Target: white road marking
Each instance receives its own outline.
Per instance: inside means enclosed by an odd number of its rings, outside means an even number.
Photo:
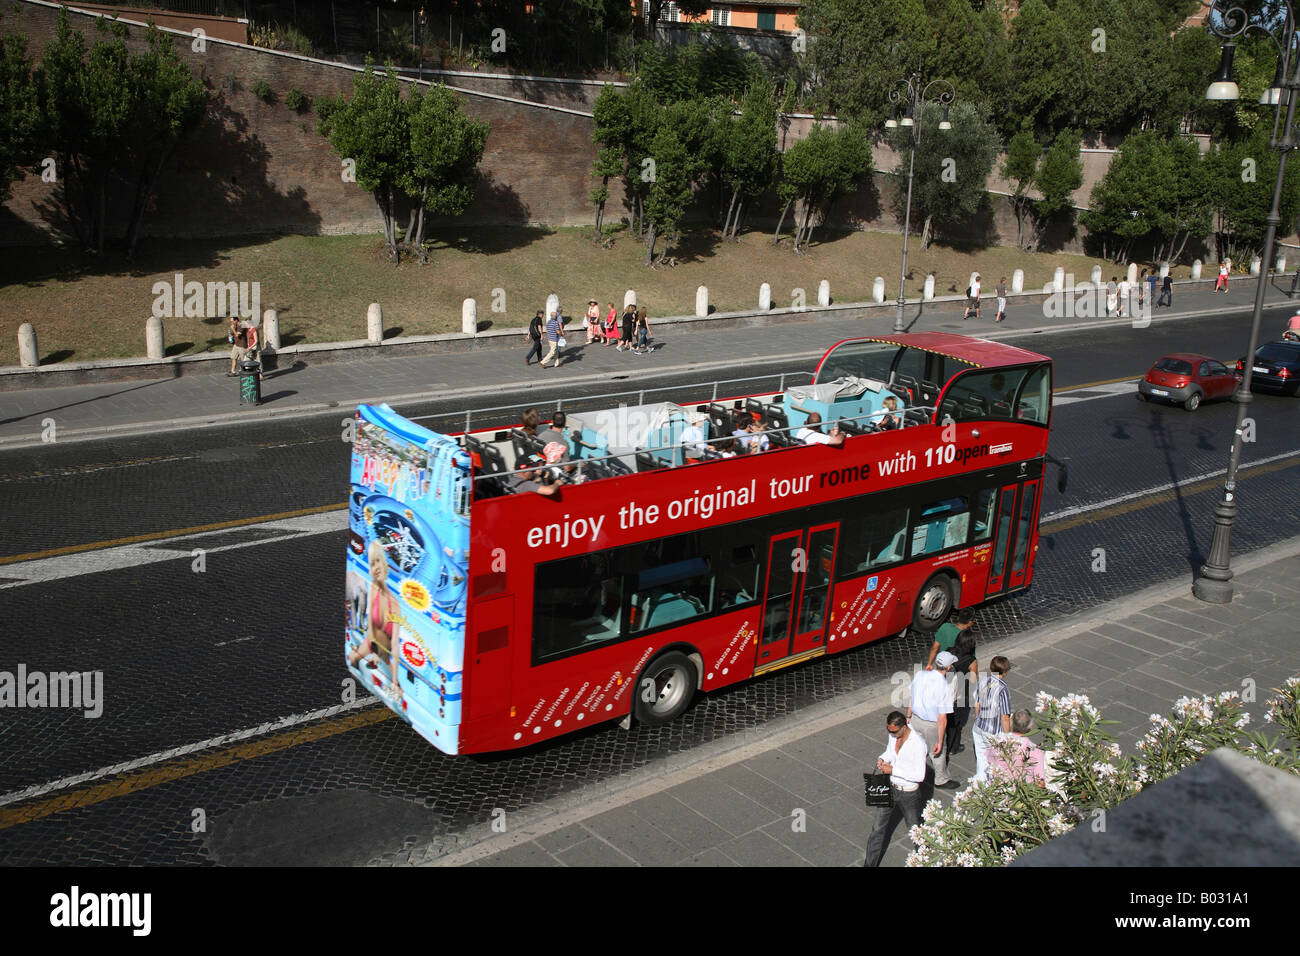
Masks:
[[[284,541],[299,537],[344,530],[347,526],[347,510],[333,511],[229,528],[98,550],[32,560],[5,566],[0,570],[0,576],[21,579],[0,584],[1,589],[54,581],[82,575],[130,568],[167,561],[190,560],[192,551],[201,547],[205,538],[251,530],[277,532],[271,536],[204,549],[209,554]]]
[[[1178,481],[1168,483],[1108,499],[1103,501],[1087,504],[1041,516],[1040,525],[1053,521],[1097,510],[1210,479],[1225,476],[1227,471],[1226,467]],[[1251,462],[1241,462],[1239,470],[1268,464],[1288,458],[1300,456],[1300,448]]]
[[[28,799],[108,777],[133,771],[175,758],[325,718],[361,708],[381,704],[378,700],[370,698],[302,714],[295,714],[254,727],[210,738],[206,740],[162,751],[143,757],[1,795],[0,806]]]
[[[1137,378],[1120,382],[1074,390],[1063,393],[1054,393],[1052,403],[1054,408],[1103,398],[1107,398],[1125,394],[1136,394],[1137,388]]]

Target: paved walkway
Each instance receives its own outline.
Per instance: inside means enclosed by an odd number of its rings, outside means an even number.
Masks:
[[[631,386],[659,375],[695,370],[714,378],[742,377],[746,361],[784,356],[793,361],[811,361],[839,338],[892,331],[893,309],[856,312],[809,313],[805,320],[739,329],[715,329],[665,334],[653,355],[641,356],[598,347],[569,348],[566,362],[558,371],[524,367],[522,337],[518,349],[487,349],[465,353],[383,358],[366,349],[357,361],[295,367],[268,373],[263,384],[263,406],[240,406],[237,379],[205,373],[150,381],[121,382],[0,392],[0,448],[39,445],[48,420],[53,420],[60,441],[321,413],[335,407],[345,412],[360,403],[386,401],[393,405],[449,398],[464,399],[467,408],[509,404],[538,383],[607,381],[616,376],[630,376],[619,384]],[[991,321],[994,303],[986,299],[984,320],[963,322],[960,308],[953,302],[928,304],[919,318],[909,306],[910,331],[952,331],[998,338],[1034,330],[1055,331],[1129,323],[1125,320],[1045,318],[1042,304],[1010,304],[1006,322],[999,326]],[[1239,279],[1228,296],[1205,291],[1176,293],[1175,308],[1156,310],[1153,323],[1248,308],[1253,301],[1255,284]],[[1270,288],[1263,328],[1265,342],[1280,328],[1291,300]]]
[[[414,852],[411,861],[448,865],[695,865],[844,866],[862,864],[870,819],[863,800],[861,775],[883,749],[891,693],[905,693],[909,672],[768,725],[745,740],[727,739],[511,817],[504,834],[492,834],[486,826],[470,837],[481,841],[451,855],[427,861]],[[1119,722],[1111,729],[1126,754],[1149,726],[1148,714],[1167,713],[1177,698],[1242,689],[1245,681],[1254,681],[1258,701],[1248,706],[1254,728],[1260,728],[1269,690],[1300,670],[1295,648],[1295,622],[1300,616],[1300,537],[1236,561],[1236,595],[1231,605],[1209,606],[1192,598],[1187,580],[1171,582],[1099,608],[1095,614],[978,647],[982,664],[1001,653],[1014,663],[1009,679],[1013,708],[1031,708],[1037,692],[1086,694],[1107,719]],[[904,825],[897,825],[884,860],[886,866],[903,865],[910,845]],[[974,755],[966,729],[966,751],[953,759],[954,778],[963,782],[974,773]]]

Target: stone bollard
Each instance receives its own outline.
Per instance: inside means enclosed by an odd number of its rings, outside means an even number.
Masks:
[[[1024,289],[1024,271],[1020,268],[1013,271],[1011,292],[1016,293],[1021,293]]]
[[[471,298],[467,298],[463,300],[462,309],[462,334],[469,335],[476,335],[478,330],[477,309],[477,304],[475,299]]]
[[[1064,290],[1064,281],[1065,271],[1063,267],[1056,267],[1051,286],[1051,291],[1058,294]]]
[[[152,316],[146,321],[146,354],[148,359],[161,359],[165,357],[164,340],[164,332],[162,322],[158,317]]]
[[[1090,281],[1094,288],[1098,288],[1103,284],[1102,279],[1102,268],[1099,266],[1095,266],[1091,268]]]
[[[932,300],[934,296],[935,281],[935,277],[934,273],[929,273],[924,280],[922,297],[924,301]],[[883,287],[883,280],[881,280],[882,284]]]
[[[636,306],[637,304],[637,295],[635,290],[628,289],[625,293],[623,307],[625,311],[629,305]]]
[[[1276,257],[1275,264],[1275,271],[1278,273],[1285,273],[1287,261],[1285,254],[1280,254]]]
[[[278,319],[278,311],[274,309],[268,309],[263,312],[262,327],[263,350],[278,351],[281,347],[281,343]]]
[[[695,315],[698,317],[704,317],[708,315],[708,309],[709,303],[707,286],[702,285],[697,288],[695,302]]]
[[[874,278],[872,296],[875,303],[879,304],[884,303],[886,291],[885,288],[885,281],[883,277],[878,276]]]
[[[1159,271],[1159,277],[1162,279],[1170,273],[1170,264],[1168,261],[1160,262]]]
[[[1138,280],[1138,266],[1136,262],[1131,262],[1128,266],[1126,277],[1130,285],[1135,285]]]
[[[1260,256],[1253,256],[1250,265],[1250,274],[1256,276],[1260,274],[1262,266]]]
[[[383,323],[382,308],[379,303],[372,303],[368,306],[367,315],[367,341],[373,344],[381,344],[383,339]]]
[[[1202,273],[1203,265],[1201,259],[1197,259],[1193,261],[1191,269],[1191,279],[1196,280],[1200,280]]]
[[[33,325],[28,322],[23,322],[18,329],[19,366],[25,368],[34,368],[39,366],[39,356],[36,332]]]
[[[557,294],[551,293],[546,297],[545,309],[543,317],[544,321],[549,319],[552,313],[559,309],[559,300]]]
[[[819,306],[827,306],[831,303],[830,290],[830,285],[828,280],[824,279],[820,281],[818,288],[818,302]]]
[[[758,307],[760,311],[767,311],[771,309],[771,288],[769,283],[761,283],[759,293],[759,303]]]

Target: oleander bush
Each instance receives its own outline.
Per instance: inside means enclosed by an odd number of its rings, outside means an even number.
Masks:
[[[1069,695],[1059,699],[1042,692],[1036,697],[1042,748],[1049,755],[1046,784],[1029,778],[1025,772],[991,772],[988,779],[956,794],[950,807],[932,799],[923,811],[923,823],[910,832],[916,847],[907,860],[909,866],[999,866],[1080,825],[1090,825],[1124,800],[1194,764],[1213,748],[1228,747],[1278,769],[1300,775],[1300,677],[1292,677],[1267,703],[1265,722],[1280,730],[1282,740],[1245,730],[1251,721],[1237,692],[1177,700],[1168,716],[1150,715],[1151,728],[1137,744],[1137,754],[1125,756],[1104,727],[1109,724],[1085,696]],[[1010,757],[1011,740],[1003,739],[993,745]]]

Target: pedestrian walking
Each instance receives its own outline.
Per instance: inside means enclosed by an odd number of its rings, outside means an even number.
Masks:
[[[618,336],[618,314],[613,303],[609,303],[609,308],[604,320],[603,331],[603,347],[608,347],[617,342]]]
[[[1000,324],[1005,318],[1007,290],[1006,283],[1006,277],[1002,276],[996,288],[997,306],[997,316],[995,321]]]
[[[1149,287],[1149,298],[1152,303],[1152,307],[1156,306],[1157,294],[1157,284],[1159,277],[1154,267],[1147,279]]]
[[[1113,276],[1107,287],[1107,316],[1111,315],[1116,312],[1118,305],[1118,292],[1117,277]]]
[[[956,656],[944,650],[935,659],[933,670],[921,670],[915,675],[911,684],[908,709],[909,726],[925,740],[928,757],[933,765],[936,789],[956,789],[958,785],[949,775],[947,755],[944,751],[944,737],[947,723],[953,710],[954,689],[948,682],[947,675],[956,661]]]
[[[1118,287],[1118,317],[1124,317],[1126,312],[1131,304],[1132,287],[1126,276],[1124,279],[1120,280]]]
[[[622,328],[618,351],[632,352],[634,343],[634,332],[637,321],[637,314],[635,308],[629,307],[625,312],[622,318]]]
[[[889,774],[892,803],[891,807],[873,807],[873,824],[867,843],[864,866],[878,867],[885,853],[887,836],[891,831],[897,816],[901,815],[909,831],[921,823],[922,805],[920,785],[925,777],[925,744],[920,735],[909,728],[903,713],[896,710],[888,714],[886,722],[889,739],[884,750],[876,760],[875,773]]]
[[[1034,718],[1026,708],[1015,712],[1010,719],[1010,737],[1003,736],[988,752],[988,770],[991,775],[999,775],[1012,779],[1022,779],[1045,786],[1051,775],[1048,758],[1044,750],[1027,737],[1035,728]]]
[[[959,635],[969,630],[973,625],[975,616],[972,608],[958,609],[958,611],[936,631],[935,638],[927,658],[925,669],[932,670],[936,657],[941,651],[952,651]],[[1000,392],[997,397],[1002,398]]]
[[[648,310],[643,306],[637,311],[636,328],[636,352],[643,354],[648,354],[651,350],[649,343],[648,318]]]
[[[546,368],[549,361],[553,358],[555,367],[559,367],[562,361],[562,350],[565,344],[563,333],[563,325],[558,311],[553,312],[547,321],[545,335],[550,348],[540,363],[542,368]]]
[[[1000,655],[992,658],[989,665],[990,673],[981,678],[978,684],[974,708],[974,723],[972,734],[976,757],[976,773],[971,782],[981,782],[987,779],[988,766],[987,751],[997,733],[1010,732],[1010,711],[1009,692],[1004,678],[1011,668],[1011,664],[1006,657]]]
[[[600,334],[600,310],[597,300],[593,299],[588,302],[588,308],[586,312],[586,318],[587,344],[591,344],[599,338]]]
[[[539,309],[531,321],[525,336],[526,341],[531,341],[531,346],[526,356],[526,365],[531,365],[532,358],[535,354],[540,364],[542,357],[542,342],[545,325],[543,318],[543,310]]]
[[[972,315],[978,320],[980,317],[980,295],[981,291],[979,274],[975,273],[972,278],[971,284],[967,290],[967,300],[964,320],[969,319]]]
[[[945,753],[949,756],[963,752],[965,748],[961,741],[963,729],[968,722],[972,708],[974,689],[977,685],[979,677],[975,635],[968,629],[958,633],[952,652],[957,659],[952,670],[955,680],[954,710],[945,735]]]
[[[1172,307],[1172,278],[1171,274],[1166,274],[1163,278],[1160,298],[1156,305]]]
[[[1214,292],[1219,292],[1221,288],[1225,295],[1228,291],[1228,284],[1231,265],[1231,261],[1229,257],[1225,257],[1220,264],[1219,273]]]

